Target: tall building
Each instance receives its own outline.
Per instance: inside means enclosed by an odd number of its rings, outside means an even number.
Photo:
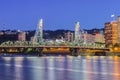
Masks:
[[[75,38],[74,40],[77,44],[79,40],[79,26],[80,28],[79,22],[75,22],[75,35],[74,39]]]
[[[106,45],[113,44],[113,45],[117,43],[118,43],[118,25],[117,21],[111,21],[113,22],[109,22],[105,23],[105,34],[104,32],[105,36],[105,43]]]
[[[120,45],[120,17],[119,15],[117,20],[118,26],[118,42]]]
[[[33,41],[36,42],[41,43],[43,40],[43,28],[42,30],[43,24],[43,20],[41,18],[38,23],[38,26],[35,33]]]

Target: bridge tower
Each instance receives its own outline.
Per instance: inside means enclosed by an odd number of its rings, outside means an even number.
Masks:
[[[79,35],[80,37],[79,32],[79,26],[80,28],[79,22],[75,22],[75,38],[74,36],[75,40],[74,38],[75,44],[78,44],[79,42],[79,37],[80,39]]]
[[[34,37],[33,42],[42,43],[43,41],[43,28],[42,30],[43,24],[43,20],[41,18],[38,23],[38,24]]]

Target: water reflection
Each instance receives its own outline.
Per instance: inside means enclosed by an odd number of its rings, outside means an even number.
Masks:
[[[88,57],[90,56],[84,57],[78,57],[60,56],[55,56],[49,57],[45,56],[47,57],[0,57],[0,80],[2,79],[3,80],[120,80],[120,68],[119,70],[120,62],[120,58],[118,57]]]
[[[86,58],[87,62],[86,60],[86,71],[90,72],[92,69],[91,70],[92,64],[90,60],[92,59],[88,56]],[[86,76],[86,78],[85,76],[86,80],[91,79],[92,79],[92,78],[91,74],[87,73],[85,74]]]
[[[7,80],[6,77],[6,66],[5,65],[1,65],[5,63],[5,60],[2,58],[0,58],[0,79]]]
[[[114,67],[113,72],[115,75],[113,76],[113,80],[120,80],[120,74],[119,76],[120,72],[120,68],[119,70],[120,64],[119,62],[117,62],[119,59],[119,57],[115,56],[114,59],[114,64],[113,62]]]
[[[55,76],[54,78],[55,74],[55,71],[51,70],[49,70],[48,75],[49,80],[55,80]],[[55,61],[53,58],[49,60],[51,61],[48,63],[48,66],[52,67],[52,65],[53,67],[55,62],[53,61]],[[48,79],[47,78],[47,80],[48,80]]]

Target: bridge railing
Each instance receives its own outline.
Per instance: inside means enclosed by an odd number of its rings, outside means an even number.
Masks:
[[[71,42],[70,43],[66,42],[68,43],[64,43],[60,44],[61,43],[57,44],[58,43],[50,44],[45,42],[41,44],[36,43],[31,41],[14,41],[16,42],[12,41],[8,41],[3,43],[0,45],[0,47],[4,46],[8,47],[6,46],[12,46],[16,47],[23,46],[34,46],[32,47],[36,46],[34,47],[43,46],[71,46],[76,47],[74,46],[78,47],[76,46],[80,47],[91,48],[105,48],[105,46],[104,45],[92,44],[79,44],[77,45]]]

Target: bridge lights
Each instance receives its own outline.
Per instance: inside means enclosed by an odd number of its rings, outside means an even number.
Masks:
[[[118,47],[114,47],[114,51],[118,51],[120,49]]]

